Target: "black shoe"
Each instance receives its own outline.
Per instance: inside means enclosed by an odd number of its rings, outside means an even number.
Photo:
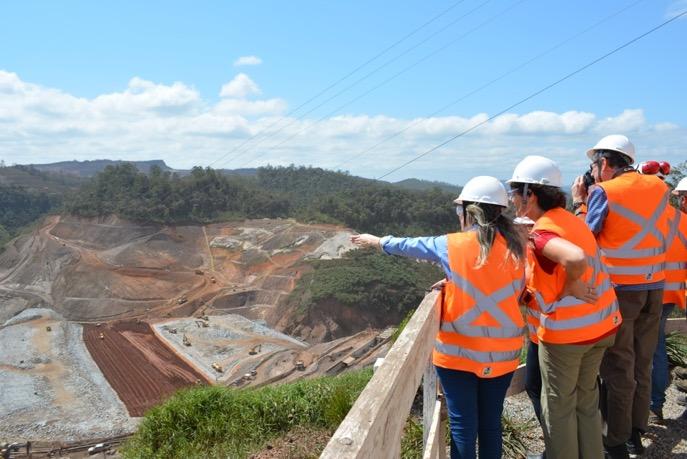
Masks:
[[[619,445],[613,446],[604,446],[604,453],[606,459],[629,459],[629,454],[625,443]]]
[[[662,409],[662,408],[655,409],[651,408],[649,414],[649,423],[652,424],[661,424],[664,420]]]
[[[641,455],[644,453],[645,449],[641,442],[642,438],[641,436],[642,432],[638,429],[633,428],[630,440],[626,443],[629,454],[636,455]]]

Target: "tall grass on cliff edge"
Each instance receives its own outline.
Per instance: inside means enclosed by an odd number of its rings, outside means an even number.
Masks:
[[[687,366],[687,336],[678,332],[672,332],[666,335],[666,348],[669,364],[675,366]]]
[[[337,377],[328,377],[254,389],[233,389],[222,387],[207,387],[182,390],[165,402],[146,413],[135,435],[122,449],[123,456],[128,459],[171,458],[244,458],[261,448],[265,443],[297,426],[308,426],[335,429],[345,416],[355,400],[372,376],[371,369],[343,374]]]

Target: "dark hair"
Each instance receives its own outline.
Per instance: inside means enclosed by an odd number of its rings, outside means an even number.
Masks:
[[[535,184],[528,184],[528,190],[537,197],[538,204],[541,209],[545,211],[560,207],[565,208],[567,203],[567,198],[560,188],[550,186]],[[511,189],[516,191],[522,194],[524,191],[525,183],[511,183]]]
[[[612,150],[598,150],[594,152],[594,160],[597,161],[602,158],[606,159],[608,166],[613,169],[621,169],[630,166],[632,162],[631,158],[626,155],[616,151]]]
[[[524,258],[524,243],[519,233],[513,224],[511,219],[503,215],[505,208],[501,206],[483,203],[476,203],[464,201],[463,204],[465,210],[466,216],[470,218],[470,223],[474,223],[477,227],[477,236],[480,247],[480,254],[477,261],[477,267],[484,265],[493,245],[494,240],[497,232],[501,234],[506,241],[508,249],[508,255],[518,262]]]

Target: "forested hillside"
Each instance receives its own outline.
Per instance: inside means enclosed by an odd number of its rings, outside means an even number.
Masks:
[[[194,168],[188,176],[182,177],[153,166],[148,174],[143,174],[129,163],[108,167],[66,201],[65,210],[81,217],[114,214],[128,219],[162,223],[201,223],[235,218],[292,217],[304,222],[336,223],[345,225],[358,231],[405,234],[438,234],[455,228],[455,216],[452,205],[454,195],[437,189],[412,191],[396,187],[384,182],[378,182],[318,168],[294,167],[261,167],[255,177],[227,176],[213,169]]]
[[[19,231],[22,227],[31,223],[41,216],[57,207],[60,202],[59,197],[41,192],[30,190],[14,185],[0,185],[0,248]]]

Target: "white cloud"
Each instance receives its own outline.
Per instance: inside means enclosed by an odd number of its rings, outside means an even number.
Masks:
[[[223,85],[220,92],[220,97],[244,98],[250,95],[257,95],[261,93],[259,86],[249,77],[243,73],[239,73],[229,82]]]
[[[666,11],[666,20],[687,11],[687,0],[674,0],[668,7]],[[684,20],[687,16],[683,16]]]
[[[235,60],[233,64],[235,67],[244,66],[253,66],[259,65],[263,62],[259,57],[252,55],[248,56],[242,56]]]
[[[475,175],[488,174],[503,178],[508,177],[517,161],[527,154],[539,154],[552,157],[559,162],[567,180],[586,169],[588,162],[584,152],[602,136],[611,133],[626,133],[637,146],[639,160],[662,159],[677,163],[683,161],[687,143],[687,129],[667,120],[651,124],[641,109],[628,109],[612,116],[602,116],[586,111],[508,113],[488,122],[489,113],[408,119],[379,115],[339,115],[321,121],[285,117],[287,102],[279,98],[260,98],[258,85],[242,73],[225,85],[218,101],[206,100],[193,86],[180,82],[167,84],[132,78],[122,90],[87,98],[78,97],[61,90],[24,81],[15,73],[0,71],[0,157],[7,163],[38,163],[62,160],[104,158],[136,160],[163,158],[173,167],[182,168],[213,163],[214,167],[252,167],[264,164],[308,164],[330,168],[337,166],[358,175],[377,177],[415,156],[479,124],[484,124],[390,177],[394,180],[416,177],[460,183]],[[255,135],[238,156],[231,152]]]

